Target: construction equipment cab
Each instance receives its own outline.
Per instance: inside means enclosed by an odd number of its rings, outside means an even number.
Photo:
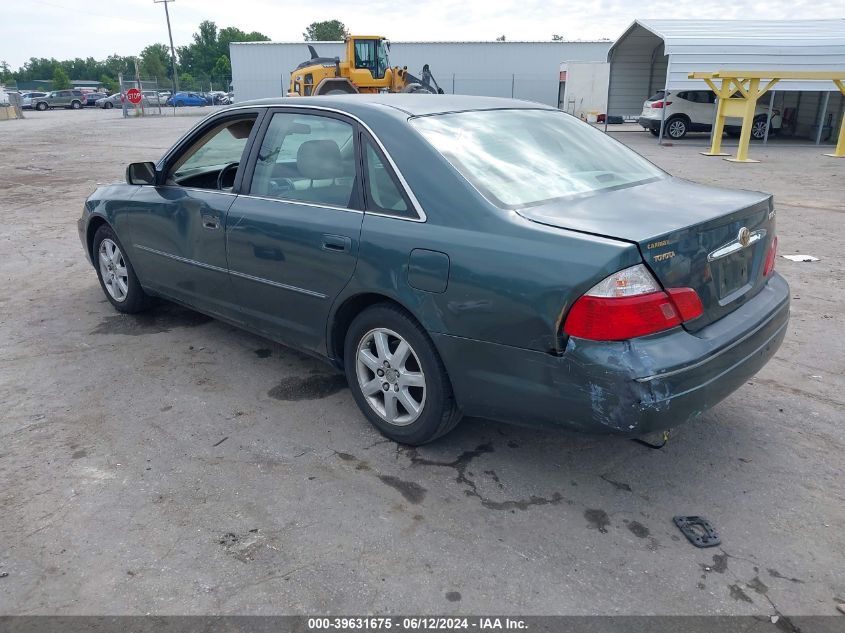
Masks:
[[[313,96],[317,95],[391,92],[404,92],[443,93],[432,76],[429,67],[425,65],[419,78],[407,72],[407,67],[391,67],[388,56],[390,45],[388,40],[379,36],[349,36],[345,41],[345,59],[320,57],[312,45],[308,45],[312,58],[302,63],[292,72],[289,96]]]

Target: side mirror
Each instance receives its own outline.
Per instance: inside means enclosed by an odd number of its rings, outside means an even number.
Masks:
[[[126,180],[129,185],[156,185],[156,173],[155,164],[151,162],[139,162],[129,164],[126,170]]]

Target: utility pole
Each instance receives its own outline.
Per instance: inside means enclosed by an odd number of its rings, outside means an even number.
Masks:
[[[176,1],[174,0],[153,0],[154,3],[160,3],[164,4],[168,30],[171,54],[173,91],[174,96],[178,90],[178,80],[176,66],[176,59],[169,16],[168,3]]]

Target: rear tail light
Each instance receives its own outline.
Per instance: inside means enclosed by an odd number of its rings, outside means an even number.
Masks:
[[[591,289],[574,303],[562,328],[567,335],[594,340],[612,341],[629,339],[666,330],[696,318],[703,313],[703,307],[697,293],[692,288],[674,288],[663,291],[644,265],[640,264],[611,275]]]
[[[665,102],[661,100],[662,101],[657,101],[653,103],[652,102],[651,108],[662,109],[664,106],[664,102],[667,107],[673,104],[671,103],[673,102]]]
[[[777,253],[778,240],[777,236],[774,236],[766,256],[763,272],[763,277],[768,277],[774,270]]]

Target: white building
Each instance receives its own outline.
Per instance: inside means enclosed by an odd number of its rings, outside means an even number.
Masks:
[[[428,64],[437,82],[448,93],[512,97],[558,106],[560,102],[560,66],[562,62],[579,61],[605,62],[611,42],[533,42],[391,42],[390,59],[392,66],[406,66],[414,74],[418,74],[424,64]],[[256,42],[252,43],[231,43],[230,48],[235,99],[239,101],[284,95],[288,90],[291,71],[300,63],[310,58],[305,42]],[[344,44],[339,42],[310,42],[322,57],[345,57]]]

